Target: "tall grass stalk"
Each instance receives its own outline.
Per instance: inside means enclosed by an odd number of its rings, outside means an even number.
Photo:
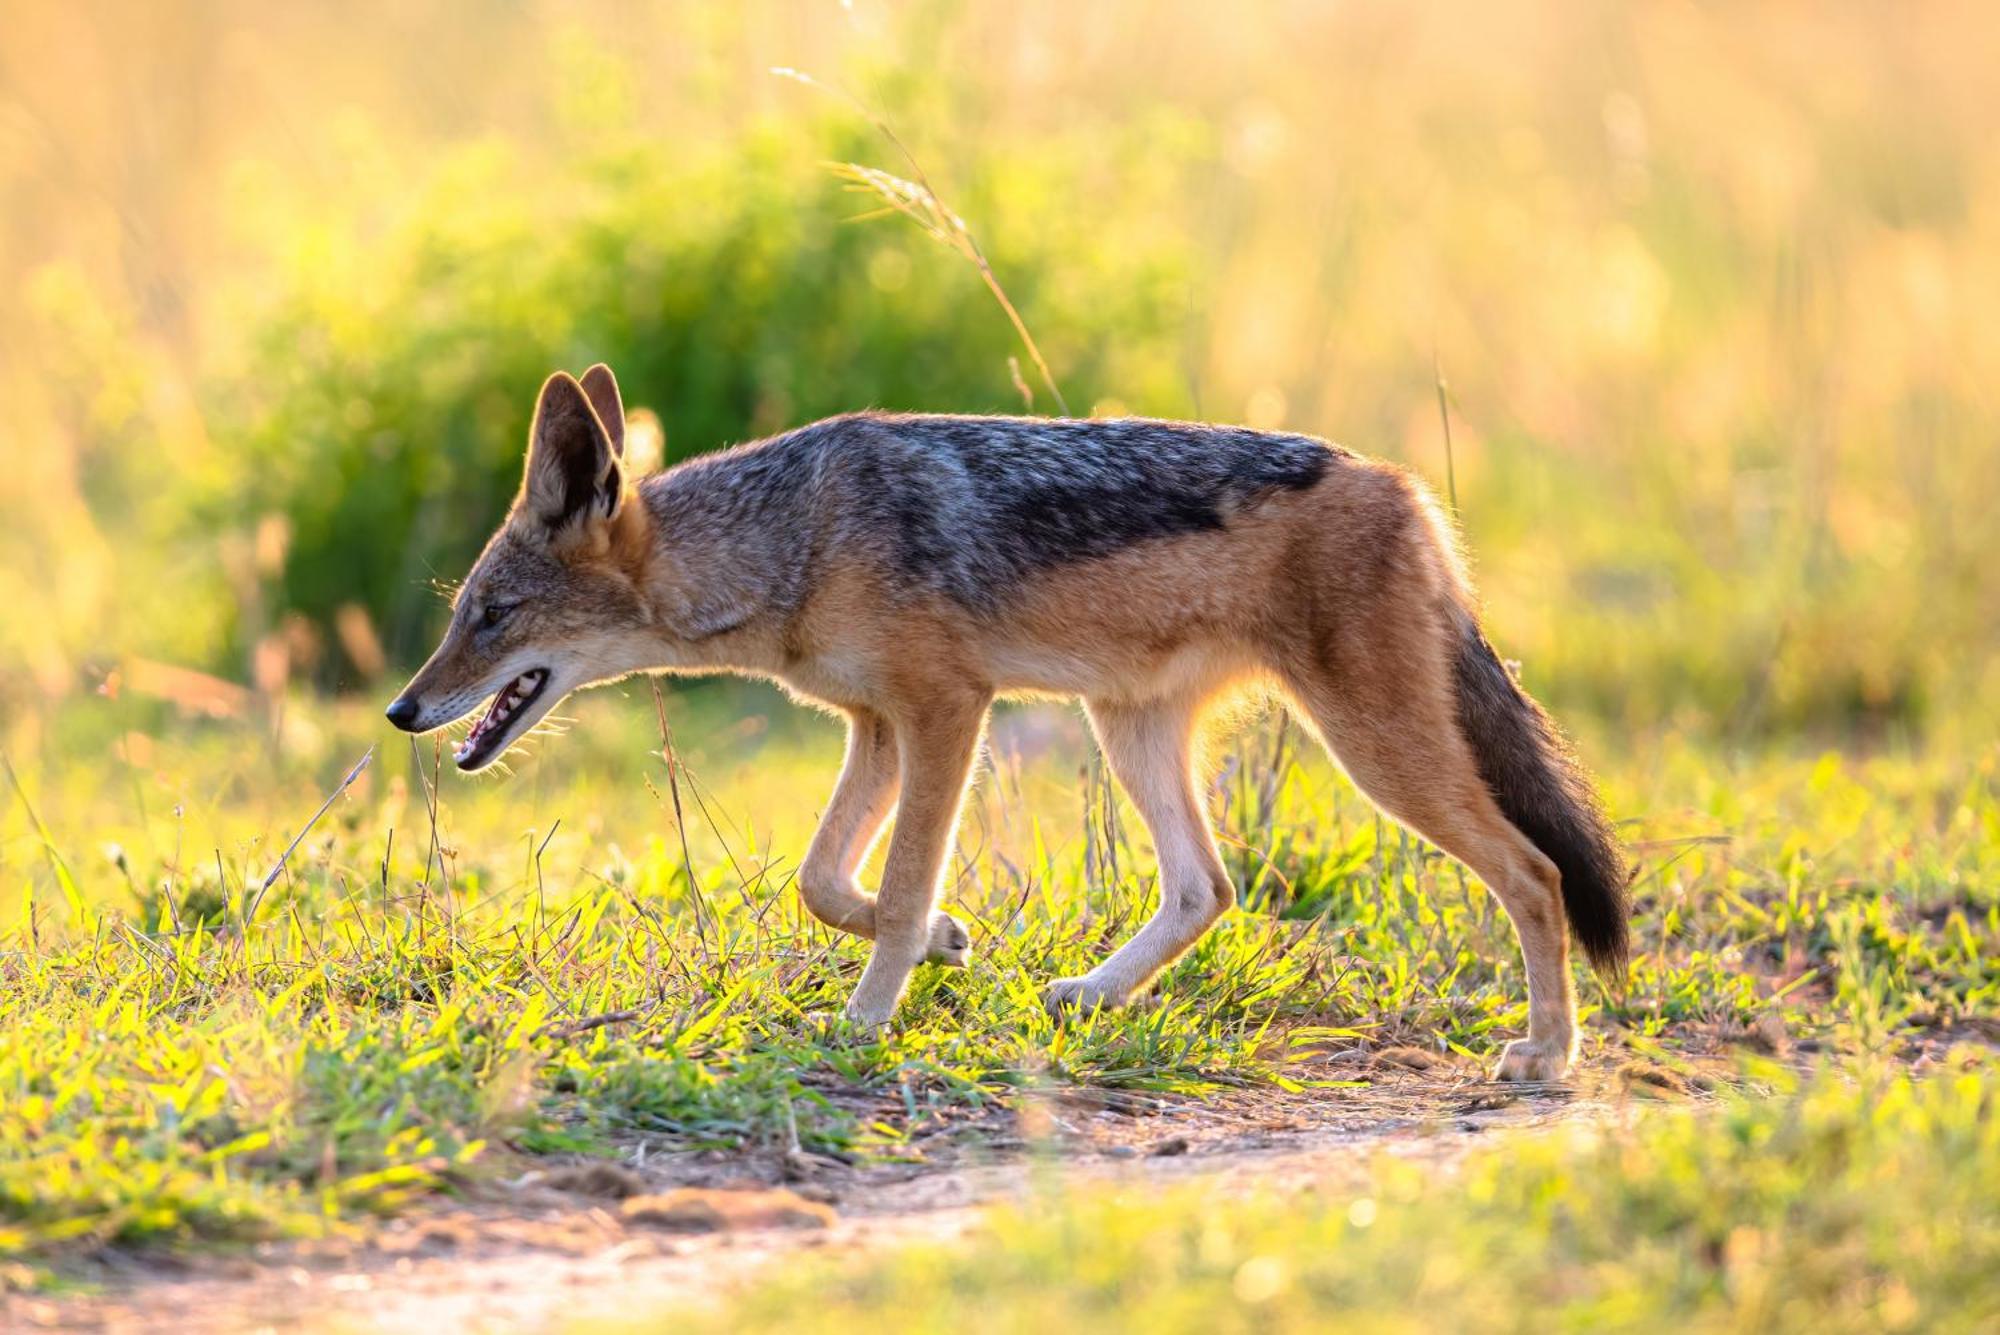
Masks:
[[[1069,415],[1069,407],[1038,345],[1021,314],[1005,290],[976,237],[961,215],[949,207],[938,195],[921,164],[885,119],[847,92],[791,67],[773,67],[771,72],[839,98],[869,122],[902,156],[914,180],[851,161],[830,165],[835,176],[882,200],[887,208],[869,217],[892,211],[910,219],[920,230],[973,265],[1007,318],[1063,417]],[[1016,368],[1012,376],[1016,387],[1025,391],[1026,387]]]

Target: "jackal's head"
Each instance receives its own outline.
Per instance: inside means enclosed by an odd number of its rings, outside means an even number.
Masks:
[[[560,371],[542,386],[531,431],[523,484],[505,521],[488,543],[458,591],[443,641],[386,712],[390,722],[409,732],[425,732],[456,722],[485,700],[487,708],[454,753],[460,770],[477,771],[496,759],[569,691],[644,667],[644,631],[652,619],[642,592],[649,522],[621,467],[625,421],[615,380],[607,367],[598,364],[579,381]]]

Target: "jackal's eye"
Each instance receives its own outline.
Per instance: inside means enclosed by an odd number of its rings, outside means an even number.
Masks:
[[[514,608],[514,603],[488,603],[480,615],[480,624],[487,629],[498,626]]]

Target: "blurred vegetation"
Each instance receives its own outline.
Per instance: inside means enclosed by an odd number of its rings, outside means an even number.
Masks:
[[[1826,1079],[1705,1117],[1657,1116],[1625,1126],[1512,1137],[1444,1175],[1418,1157],[1383,1156],[1353,1185],[1323,1180],[1303,1192],[1264,1191],[1245,1201],[1216,1190],[1058,1192],[1003,1212],[958,1248],[917,1247],[876,1259],[823,1257],[805,1273],[745,1292],[723,1312],[602,1323],[602,1329],[646,1329],[1007,1332],[1085,1327],[1105,1331],[1305,1332],[1329,1329],[1495,1331],[1986,1331],[2000,1318],[2000,1297],[1990,1276],[2000,1261],[2000,1225],[1990,1204],[2000,1185],[2000,1077],[1976,1066],[1921,1082],[1872,1070],[1853,1083]]]
[[[287,516],[291,547],[272,588],[281,605],[324,623],[343,602],[359,601],[384,619],[391,644],[415,651],[437,627],[426,571],[461,571],[477,553],[519,484],[525,405],[550,367],[609,361],[635,403],[656,406],[674,457],[864,405],[1021,411],[1005,370],[1013,334],[945,259],[891,226],[843,226],[840,220],[869,206],[844,196],[818,163],[873,150],[849,130],[807,122],[697,155],[645,144],[596,149],[574,163],[548,206],[522,205],[505,191],[503,167],[483,154],[416,210],[409,227],[357,258],[359,271],[292,296],[259,329],[244,390],[219,410],[230,434],[244,442],[250,474],[205,498],[211,523],[252,507]],[[1077,386],[1103,381],[1114,343],[1127,355],[1157,351],[1177,313],[1168,298],[1173,257],[1122,250],[1101,255],[1091,302],[1036,304],[1064,330],[1065,361]],[[1061,268],[1082,238],[1059,222],[1026,235],[1010,266],[1029,276]],[[1019,177],[1001,171],[992,188],[1004,198]]]
[[[267,694],[296,681],[352,690],[421,655],[442,613],[429,581],[456,577],[512,491],[533,390],[548,369],[606,359],[663,425],[671,458],[857,406],[1018,411],[1008,327],[965,265],[826,171],[832,161],[903,165],[852,107],[768,72],[793,65],[850,90],[890,120],[992,256],[1077,411],[1189,415],[1311,430],[1447,480],[1440,396],[1450,401],[1451,473],[1499,640],[1557,705],[1619,725],[1871,739],[1979,726],[2000,702],[2000,584],[1989,573],[2000,481],[2000,342],[1984,315],[2000,296],[2000,114],[1983,88],[2000,50],[2000,23],[1974,5],[1798,8],[1547,4],[1329,7],[825,5],[517,8],[465,1],[415,14],[371,3],[324,15],[214,0],[184,15],[17,6],[0,70],[0,182],[6,183],[0,353],[11,412],[0,528],[0,708],[35,711],[137,660],[203,671]],[[141,666],[124,684],[186,699]]]

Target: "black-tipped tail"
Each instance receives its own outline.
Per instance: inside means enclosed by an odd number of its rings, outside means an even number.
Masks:
[[[1521,689],[1469,614],[1463,618],[1454,669],[1459,722],[1473,749],[1479,773],[1505,816],[1559,869],[1564,910],[1575,939],[1597,973],[1608,980],[1622,980],[1629,952],[1627,889],[1632,874],[1589,778],[1549,715]]]

